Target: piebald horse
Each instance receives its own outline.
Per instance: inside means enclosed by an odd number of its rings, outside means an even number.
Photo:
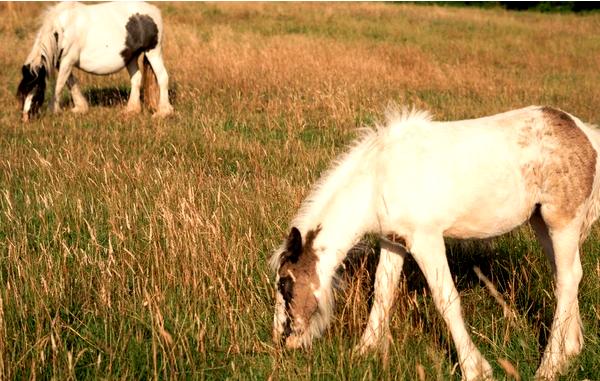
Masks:
[[[333,309],[333,281],[338,267],[351,247],[366,233],[381,234],[382,250],[376,273],[374,299],[367,325],[356,349],[361,353],[380,347],[389,335],[390,310],[405,258],[409,253],[414,258],[425,276],[437,309],[447,324],[456,348],[463,378],[467,380],[492,378],[492,369],[472,341],[462,316],[460,300],[449,269],[445,252],[444,237],[463,239],[481,239],[506,233],[529,221],[551,264],[556,284],[557,303],[548,343],[536,374],[539,379],[552,379],[567,366],[569,358],[581,352],[583,339],[577,296],[582,273],[579,248],[600,213],[600,131],[566,112],[548,107],[531,106],[483,118],[448,122],[434,122],[426,111],[403,111],[389,117],[387,124],[368,131],[318,182],[293,220],[290,234],[271,258],[277,281],[273,336],[274,340],[290,348],[305,347],[329,325]]]
[[[75,66],[86,72],[101,75],[112,74],[126,67],[131,79],[131,91],[126,111],[136,113],[141,110],[140,99],[140,89],[142,82],[142,75],[138,66],[138,58],[143,52],[145,65],[149,64],[156,77],[160,91],[158,106],[154,116],[165,116],[171,113],[173,109],[168,98],[168,75],[163,62],[162,53],[163,24],[160,11],[155,6],[140,2],[106,3],[89,5],[73,2],[65,2],[49,8],[43,17],[43,23],[37,34],[33,47],[22,68],[22,80],[19,85],[17,94],[21,104],[22,119],[27,122],[39,109],[43,103],[47,76],[56,74],[56,84],[49,108],[54,112],[60,112],[59,97],[65,85],[70,89],[74,105],[73,112],[86,112],[89,106],[72,71]]]

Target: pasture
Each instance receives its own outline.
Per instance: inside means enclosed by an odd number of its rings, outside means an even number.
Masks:
[[[427,108],[439,120],[475,118],[533,104],[559,107],[591,123],[600,124],[600,15],[547,14],[398,4],[209,4],[159,3],[165,23],[164,59],[169,74],[174,116],[155,120],[148,111],[136,116],[123,115],[130,84],[126,72],[103,78],[76,72],[91,106],[87,115],[45,113],[28,124],[22,124],[15,96],[21,66],[36,35],[37,18],[46,4],[0,4],[0,170],[0,379],[48,378],[65,379],[401,379],[459,379],[457,355],[444,322],[435,309],[424,280],[414,262],[407,263],[391,321],[392,343],[385,355],[360,357],[351,353],[368,320],[369,280],[377,250],[372,237],[366,237],[355,261],[347,266],[345,289],[338,293],[335,317],[329,330],[309,351],[280,351],[271,341],[275,276],[267,264],[271,254],[288,232],[288,224],[311,185],[357,135],[357,128],[380,121],[389,102]],[[555,308],[550,268],[528,225],[513,233],[486,242],[448,242],[448,258],[461,296],[465,319],[475,342],[500,379],[509,378],[502,366],[508,362],[529,380],[537,368]],[[582,248],[583,277],[579,295],[585,342],[583,350],[564,376],[565,380],[599,379],[600,369],[600,227],[598,222]],[[474,273],[475,264],[491,280],[513,313],[507,315]]]

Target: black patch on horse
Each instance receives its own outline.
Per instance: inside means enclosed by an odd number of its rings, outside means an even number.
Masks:
[[[23,77],[17,89],[17,96],[20,102],[20,108],[23,110],[25,99],[33,90],[33,95],[31,107],[29,114],[34,115],[44,102],[46,83],[46,70],[43,65],[38,68],[37,73],[33,71],[29,64],[27,64],[22,66],[22,73]]]
[[[153,19],[150,16],[137,13],[130,17],[126,25],[127,34],[125,43],[125,47],[120,53],[126,65],[133,59],[137,59],[141,53],[153,49],[158,44],[158,28]]]
[[[290,306],[293,296],[293,285],[294,283],[292,277],[286,276],[279,279],[278,286],[278,290],[281,294],[284,300],[285,304],[285,310],[289,313]],[[281,338],[283,343],[285,343],[286,338],[290,336],[292,332],[291,327],[291,320],[288,314],[284,326],[284,330]]]
[[[58,70],[60,69],[60,65],[62,57],[64,50],[65,49],[60,49],[56,62],[56,69]]]
[[[287,310],[288,307],[291,302],[293,297],[293,280],[290,276],[287,276],[280,278],[278,284],[278,289],[282,296],[285,302],[285,306]]]

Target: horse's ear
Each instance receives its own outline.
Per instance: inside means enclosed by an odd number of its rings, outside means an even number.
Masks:
[[[27,63],[27,65],[23,65],[22,68],[22,73],[23,77],[25,77],[31,73],[30,71],[30,67]]]
[[[302,252],[302,239],[300,231],[296,227],[292,227],[286,243],[286,259],[290,259],[293,263],[297,261]]]

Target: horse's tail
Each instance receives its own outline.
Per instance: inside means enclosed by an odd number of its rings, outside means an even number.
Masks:
[[[593,224],[600,216],[600,129],[590,125],[585,125],[588,138],[592,141],[592,145],[596,152],[596,163],[595,161],[596,170],[591,193],[588,203],[588,207],[584,219],[581,231],[580,242],[581,244],[587,238]]]
[[[149,110],[153,111],[158,110],[159,98],[159,87],[156,75],[148,59],[144,53],[143,61],[142,78],[142,100],[145,105]]]

